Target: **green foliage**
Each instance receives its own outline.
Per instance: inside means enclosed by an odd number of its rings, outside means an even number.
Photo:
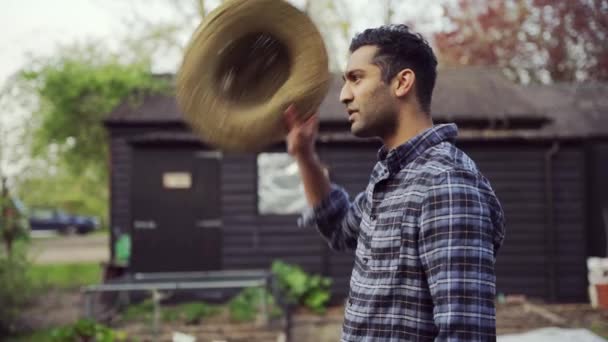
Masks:
[[[71,325],[55,329],[51,333],[51,341],[58,342],[71,342],[88,341],[105,342],[126,341],[127,337],[126,333],[121,331],[117,331],[106,326],[87,319],[82,319]]]
[[[161,319],[165,322],[183,322],[187,324],[197,324],[204,318],[213,316],[219,313],[221,309],[218,307],[202,302],[193,302],[170,306],[161,306]],[[127,321],[151,321],[153,318],[154,308],[152,300],[146,300],[141,303],[129,306],[122,315],[122,320]]]
[[[281,261],[275,261],[272,266],[272,271],[277,278],[279,286],[285,295],[288,302],[294,304],[304,305],[310,309],[317,313],[323,313],[330,298],[330,294],[329,290],[331,285],[331,279],[317,275],[310,275],[305,272],[299,267],[294,265],[290,265]]]
[[[253,287],[251,288],[247,288],[240,292],[239,294],[232,298],[228,305],[231,320],[238,322],[244,322],[253,321],[261,310],[261,306],[263,302],[264,298],[266,298],[266,305],[269,311],[270,317],[276,317],[281,315],[281,311],[275,303],[273,296],[268,293],[265,288]]]
[[[167,307],[163,307],[162,312],[163,320],[167,322],[173,322],[177,321],[186,323],[187,324],[199,324],[204,318],[213,316],[220,312],[219,308],[203,302],[194,302],[192,303],[187,303],[175,306]]]
[[[6,337],[6,342],[48,342],[51,338],[53,331],[57,328],[52,328],[48,329],[42,330],[17,335],[8,337]]]
[[[36,287],[43,288],[71,289],[86,285],[96,284],[101,282],[102,274],[100,265],[97,263],[75,263],[71,264],[32,265],[29,270],[29,276],[32,282]]]
[[[40,174],[29,174],[26,178],[21,180],[19,187],[19,196],[30,208],[35,207],[44,207],[61,208],[72,214],[91,215],[101,218],[104,224],[107,222],[106,217],[108,202],[108,187],[106,183],[101,181],[98,170],[93,166],[88,166],[80,173],[76,175],[70,173],[67,166],[62,162],[56,168],[56,173],[46,175]]]
[[[121,316],[122,320],[126,321],[147,320],[151,320],[153,316],[153,302],[150,298],[140,303],[131,305],[128,306]]]
[[[5,332],[10,332],[14,330],[14,324],[21,310],[31,297],[33,289],[31,280],[27,271],[30,266],[26,256],[26,251],[21,244],[16,244],[11,255],[4,253],[0,253],[0,336]]]
[[[116,57],[103,52],[102,48],[87,47],[74,49],[57,57],[38,61],[33,67],[22,72],[22,78],[29,83],[39,98],[39,107],[33,118],[34,122],[34,135],[33,148],[36,155],[47,151],[51,143],[62,148],[58,153],[76,173],[82,171],[84,166],[94,165],[104,169],[107,152],[106,136],[102,121],[119,103],[129,98],[135,100],[136,92],[152,92],[165,90],[166,84],[151,76],[148,63],[138,62],[124,64]]]
[[[124,101],[135,103],[139,101],[142,94],[168,91],[169,87],[167,81],[155,77],[151,74],[149,64],[145,59],[127,61],[107,52],[103,45],[92,45],[86,46],[74,46],[65,48],[53,57],[35,60],[28,68],[21,71],[17,80],[20,90],[15,92],[16,96],[33,97],[33,112],[27,123],[27,132],[24,143],[31,147],[31,153],[35,160],[25,174],[20,176],[19,193],[27,205],[59,206],[69,211],[106,217],[108,196],[108,168],[106,164],[108,159],[108,138],[102,122],[117,105]]]
[[[260,298],[255,298],[258,297],[257,293],[250,291],[242,291],[229,302],[229,311],[231,320],[239,322],[243,322],[250,321],[254,320],[257,314],[258,310],[257,310],[259,303]]]

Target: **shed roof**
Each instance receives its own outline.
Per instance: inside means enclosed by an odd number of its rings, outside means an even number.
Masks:
[[[493,138],[508,137],[575,137],[608,136],[608,83],[564,84],[520,86],[508,80],[496,68],[474,67],[441,69],[439,73],[433,97],[432,110],[434,120],[438,122],[457,122],[461,128],[461,136]],[[122,103],[110,115],[106,121],[110,125],[156,123],[183,122],[182,115],[178,110],[175,98],[169,95],[145,95],[140,101]],[[320,108],[321,122],[327,124],[348,124],[344,105],[339,102],[339,95],[342,85],[341,75],[334,75],[328,94]]]
[[[602,82],[579,83],[581,84],[559,83],[552,85],[534,85],[523,87],[525,96],[534,101],[540,110],[551,120],[544,128],[547,134],[566,137],[587,137],[608,136],[608,83]]]

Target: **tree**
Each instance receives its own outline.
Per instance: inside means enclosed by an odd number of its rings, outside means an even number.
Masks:
[[[349,42],[353,35],[364,28],[393,23],[405,23],[427,33],[437,28],[440,4],[446,0],[431,3],[412,0],[383,0],[376,2],[356,2],[345,0],[286,0],[308,14],[317,26],[326,43],[330,61],[330,68],[335,71],[342,70],[347,60]],[[225,0],[140,0],[127,2],[115,2],[99,1],[100,6],[104,6],[113,13],[124,13],[123,20],[130,33],[124,44],[131,51],[152,57],[153,61],[162,61],[162,67],[173,73],[178,65],[167,65],[167,59],[178,63],[189,38],[204,17]],[[161,8],[167,15],[150,19],[150,8]]]
[[[482,65],[503,67],[512,78],[523,82],[532,81],[550,82],[555,81],[579,81],[591,79],[602,80],[608,79],[608,0],[574,0],[570,1],[526,0],[490,0],[486,1],[460,0],[454,5],[446,4],[444,9],[448,22],[449,28],[434,35],[434,40],[442,63],[446,65]]]
[[[63,50],[56,56],[35,61],[33,66],[22,71],[21,75],[31,90],[35,92],[39,101],[31,123],[34,155],[47,154],[52,147],[75,173],[81,172],[86,166],[92,165],[101,166],[106,165],[107,147],[102,121],[111,110],[137,90],[144,91],[161,90],[160,80],[154,79],[147,64],[138,62],[122,63],[119,57],[105,53],[102,49],[91,45],[70,47]]]
[[[580,0],[560,1],[534,0],[533,4],[539,10],[539,24],[542,35],[543,47],[550,63],[547,63],[547,70],[554,80],[570,81],[587,79],[608,80],[608,0]],[[541,41],[540,35],[537,40]]]
[[[121,52],[126,56],[138,58],[146,57],[152,64],[161,65],[160,69],[169,69],[162,71],[175,72],[184,50],[192,33],[207,14],[225,0],[135,0],[127,2],[118,2],[98,1],[100,7],[104,7],[113,14],[118,13],[122,15],[121,19],[127,29],[128,34],[120,39],[124,48]],[[150,9],[161,11],[166,15],[150,17]],[[171,61],[171,65],[167,65],[167,61]]]
[[[20,195],[39,205],[57,205],[106,217],[108,186],[108,141],[102,121],[122,101],[136,101],[138,94],[146,92],[164,91],[169,87],[164,81],[154,77],[146,60],[126,60],[119,55],[108,52],[101,43],[86,45],[74,45],[61,48],[56,55],[46,58],[38,58],[18,74],[16,82],[18,90],[15,96],[30,96],[35,99],[26,129],[30,140],[26,143],[31,147],[32,166],[20,180]]]
[[[9,258],[12,256],[13,244],[16,237],[16,224],[14,208],[12,209],[10,197],[8,192],[7,179],[2,175],[0,175],[0,232],[5,250]]]

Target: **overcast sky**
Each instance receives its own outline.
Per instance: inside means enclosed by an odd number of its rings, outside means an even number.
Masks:
[[[108,0],[109,6],[98,0],[0,0],[0,56],[0,83],[4,81],[6,77],[21,68],[27,60],[27,55],[32,54],[37,56],[51,54],[59,42],[65,44],[79,40],[80,41],[93,37],[111,41],[113,37],[124,34],[125,28],[122,24],[120,15],[110,10],[112,3],[116,4],[116,0]]]
[[[23,67],[27,60],[28,54],[43,56],[51,54],[59,43],[67,44],[76,41],[82,41],[92,38],[103,39],[108,45],[115,44],[118,38],[127,35],[124,19],[132,12],[137,12],[151,20],[161,20],[172,15],[172,7],[166,5],[167,1],[151,0],[0,0],[0,84],[4,83],[6,77]],[[400,0],[400,19],[409,20],[426,19],[426,23],[419,29],[432,29],[433,24],[429,25],[429,17],[435,17],[441,14],[437,1]],[[350,0],[353,7],[353,26],[355,31],[381,24],[381,17],[379,7],[383,0],[376,2],[364,0]],[[179,56],[172,56],[170,60],[162,59],[155,62],[156,71],[174,71]],[[208,5],[214,7],[218,0],[207,0]],[[297,7],[304,0],[292,0]],[[176,0],[186,2],[191,0]]]

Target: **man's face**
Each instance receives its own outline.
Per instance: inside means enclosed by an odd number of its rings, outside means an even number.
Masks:
[[[346,105],[351,125],[351,132],[357,137],[379,137],[383,138],[395,132],[397,125],[397,109],[396,98],[392,94],[390,85],[383,82],[381,76],[381,69],[376,65],[372,63],[378,48],[374,46],[363,46],[351,53],[344,76],[345,82],[340,94],[340,101]]]

